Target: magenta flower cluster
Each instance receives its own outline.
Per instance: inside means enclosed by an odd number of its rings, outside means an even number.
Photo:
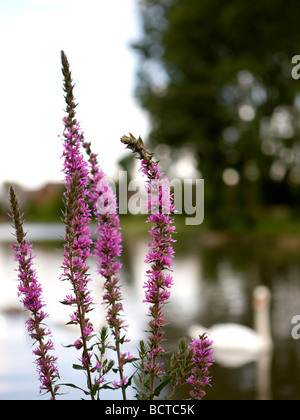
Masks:
[[[125,336],[126,326],[120,314],[123,310],[122,297],[119,285],[119,272],[121,265],[119,258],[121,254],[121,237],[119,217],[117,211],[116,197],[108,183],[103,172],[99,166],[96,154],[92,152],[90,143],[86,142],[75,117],[75,107],[71,74],[68,61],[63,51],[62,53],[62,69],[64,76],[64,83],[66,95],[67,110],[67,116],[64,120],[65,129],[64,136],[65,151],[63,155],[64,159],[64,171],[66,175],[67,196],[66,205],[66,214],[75,215],[74,222],[76,226],[75,231],[70,225],[70,219],[66,217],[66,236],[71,232],[71,236],[66,242],[64,266],[66,275],[74,274],[74,259],[72,268],[70,265],[69,239],[74,235],[78,242],[71,243],[72,255],[76,255],[75,266],[79,274],[79,292],[75,296],[78,303],[77,295],[82,296],[83,300],[78,307],[83,307],[83,311],[88,312],[91,301],[87,287],[87,278],[86,273],[88,269],[86,262],[87,257],[91,256],[90,249],[91,243],[89,225],[93,215],[97,223],[95,250],[93,255],[96,259],[99,274],[105,278],[103,302],[106,306],[107,314],[106,318],[115,341],[115,346],[111,346],[117,353],[120,378],[119,382],[114,381],[115,387],[122,388],[123,398],[127,399],[125,390],[127,383],[123,370],[124,364],[132,360],[132,356],[127,353],[122,353],[119,346],[126,341]],[[93,332],[93,325],[86,319],[81,327],[82,333],[87,341]],[[89,168],[81,153],[82,146],[88,155]],[[77,179],[77,183],[74,193],[71,185],[75,175]],[[88,368],[89,362],[88,358],[89,354],[86,350],[85,356],[87,360],[86,367]],[[85,344],[77,340],[76,347]],[[80,317],[77,311],[76,316],[79,322]],[[103,367],[97,367],[100,372]],[[74,203],[75,207],[69,212]]]
[[[43,325],[45,320],[49,315],[42,309],[45,305],[42,299],[42,288],[37,279],[36,271],[32,267],[33,256],[32,253],[32,245],[26,241],[20,245],[13,245],[15,253],[15,259],[19,264],[19,273],[18,277],[20,281],[18,288],[20,300],[26,309],[31,313],[31,317],[26,320],[27,329],[31,338],[40,345],[32,351],[37,357],[36,363],[41,385],[40,390],[56,393],[59,387],[52,387],[52,384],[59,376],[58,370],[56,364],[57,357],[48,354],[55,349],[52,340],[46,337],[52,336],[51,331]]]
[[[12,212],[12,217],[16,232],[17,244],[12,245],[14,252],[14,257],[18,264],[18,277],[19,281],[18,290],[18,295],[24,306],[24,309],[29,311],[30,316],[26,321],[27,328],[30,336],[38,345],[33,351],[34,355],[37,357],[35,361],[40,382],[40,392],[45,391],[51,393],[51,399],[55,399],[55,396],[59,390],[59,386],[54,384],[59,377],[58,369],[56,364],[57,358],[50,352],[54,351],[54,345],[50,337],[52,336],[50,329],[45,326],[45,319],[49,316],[43,309],[45,306],[42,295],[43,291],[41,285],[38,280],[36,271],[33,267],[33,254],[32,245],[26,240],[22,225],[23,223],[20,208],[13,187],[10,187],[10,197]]]
[[[127,378],[124,374],[123,366],[135,358],[128,353],[122,353],[120,347],[125,342],[129,342],[129,339],[125,339],[125,335],[127,327],[122,316],[123,309],[122,296],[119,284],[120,270],[122,266],[120,262],[120,258],[122,249],[121,240],[122,242],[120,223],[117,205],[117,199],[103,172],[100,168],[97,159],[97,155],[91,152],[90,143],[84,142],[83,144],[89,156],[91,179],[89,193],[89,197],[97,223],[95,248],[94,253],[97,263],[98,273],[105,278],[104,288],[103,303],[106,305],[107,313],[106,319],[114,338],[115,344],[112,348],[117,352],[118,362],[118,368],[120,376],[120,381],[115,381],[111,384],[116,388],[122,388],[123,398],[126,399],[126,392]]]
[[[209,340],[205,333],[197,339],[194,339],[189,346],[193,353],[193,359],[192,357],[193,366],[191,374],[187,379],[187,382],[192,385],[192,389],[190,392],[190,394],[193,399],[200,400],[207,393],[202,389],[207,385],[211,386],[210,381],[211,379],[209,375],[209,368],[213,363],[213,359],[212,357],[213,351],[211,347],[213,343],[212,340]]]
[[[157,362],[158,358],[164,351],[162,343],[165,332],[164,327],[166,323],[164,308],[170,296],[170,289],[173,283],[173,278],[169,273],[172,269],[172,260],[174,256],[174,250],[171,243],[176,241],[171,237],[175,230],[174,221],[170,215],[174,212],[173,197],[170,191],[167,178],[163,178],[163,173],[161,172],[157,163],[153,161],[152,156],[146,149],[142,140],[136,138],[130,134],[130,136],[123,136],[120,141],[133,151],[138,153],[141,160],[141,171],[147,178],[146,192],[148,199],[148,211],[150,215],[147,220],[148,223],[154,223],[150,231],[151,240],[148,244],[149,250],[147,254],[145,262],[150,264],[150,269],[146,271],[147,279],[142,287],[145,289],[145,302],[150,303],[149,313],[150,317],[148,342],[149,350],[146,356],[148,360],[145,366],[147,373],[151,376],[150,383],[150,399],[153,399],[154,393],[155,379],[166,373],[163,369],[163,363]]]
[[[191,373],[187,380],[193,389],[190,394],[192,398],[198,399],[205,395],[203,388],[211,380],[208,376],[208,369],[212,362],[211,355],[213,351],[210,347],[212,343],[207,339],[205,335],[194,341],[187,347],[191,356],[183,357],[185,345],[179,345],[179,354],[175,353],[173,367],[167,375],[163,368],[163,363],[158,363],[157,358],[165,352],[162,343],[165,332],[163,328],[166,323],[164,308],[170,296],[170,289],[173,284],[173,278],[169,273],[172,269],[172,262],[174,255],[174,250],[172,245],[175,241],[172,236],[175,230],[174,221],[171,215],[175,213],[173,199],[167,179],[160,170],[158,163],[153,161],[152,156],[145,147],[141,138],[136,139],[132,134],[121,137],[121,142],[138,154],[141,160],[141,171],[147,178],[146,190],[148,199],[148,210],[149,216],[146,222],[154,224],[150,230],[151,240],[148,244],[149,249],[145,260],[150,266],[146,273],[148,278],[144,284],[145,292],[145,302],[150,304],[149,338],[147,342],[149,351],[145,351],[145,346],[141,346],[141,354],[147,362],[142,362],[141,367],[142,372],[141,383],[145,387],[145,373],[151,376],[149,387],[149,399],[153,399],[155,395],[155,381],[164,376],[165,383],[169,383],[180,359],[182,366],[182,376],[178,378],[175,373],[174,386],[171,396],[187,372]]]
[[[86,374],[88,391],[82,390],[94,400],[102,388],[120,389],[125,401],[127,387],[131,384],[134,374],[130,377],[125,373],[124,366],[139,360],[139,364],[134,364],[137,374],[135,380],[138,398],[151,400],[158,396],[165,386],[173,384],[170,397],[174,395],[176,389],[185,381],[191,385],[190,397],[200,399],[205,395],[204,386],[210,385],[209,368],[213,362],[211,343],[205,334],[188,344],[185,339],[180,340],[178,352],[174,351],[166,370],[162,360],[165,350],[163,346],[166,322],[165,307],[169,300],[173,279],[172,272],[174,253],[173,247],[175,228],[173,216],[175,212],[173,198],[168,181],[141,140],[131,135],[122,137],[121,142],[138,154],[141,161],[141,172],[147,177],[146,188],[148,199],[148,223],[152,223],[145,262],[149,265],[143,287],[145,291],[144,302],[149,305],[148,341],[140,341],[139,359],[134,357],[128,352],[121,352],[121,346],[128,341],[126,323],[124,319],[120,279],[122,243],[120,222],[116,196],[99,166],[96,155],[91,151],[91,144],[84,140],[84,135],[76,119],[72,80],[68,60],[62,50],[62,65],[67,115],[63,120],[63,170],[66,189],[64,196],[64,210],[65,238],[61,279],[71,283],[71,290],[62,303],[73,308],[68,324],[76,324],[80,330],[79,336],[71,346],[80,351],[80,365],[72,365]],[[59,377],[55,356],[51,354],[54,349],[50,330],[43,324],[48,315],[43,311],[42,289],[32,265],[33,258],[32,247],[25,239],[19,206],[12,186],[10,196],[13,218],[18,242],[14,247],[15,259],[18,263],[19,296],[24,306],[32,315],[26,322],[30,337],[39,343],[34,352],[42,390],[49,392],[54,400],[59,388],[55,383]],[[103,303],[106,308],[107,327],[101,329],[99,341],[89,343],[96,335],[88,313],[94,308],[89,286],[90,279],[88,260],[91,256],[95,258],[98,272],[104,279]],[[117,357],[117,368],[112,369],[114,362],[107,359],[105,353],[107,349],[114,350]],[[98,226],[95,231],[96,241],[92,241],[90,225],[94,217]],[[107,381],[106,376],[111,370],[119,375],[118,380]],[[108,341],[108,326],[114,343]],[[83,148],[88,156],[87,161],[83,155]]]
[[[87,260],[91,254],[90,249],[92,242],[90,235],[90,230],[91,212],[87,203],[89,176],[87,164],[82,155],[80,149],[82,133],[78,123],[71,126],[68,123],[68,119],[64,118],[65,129],[63,134],[64,138],[64,168],[66,189],[65,196],[66,209],[65,210],[65,227],[66,225],[63,267],[62,279],[71,281],[73,289],[73,294],[66,297],[65,303],[75,306],[75,310],[70,319],[73,324],[79,324],[81,331],[81,341],[76,341],[76,348],[80,348],[85,345],[85,341],[93,334],[93,326],[86,315],[89,311],[92,304],[92,300],[88,286],[90,279],[87,272],[89,268]],[[86,350],[83,360],[87,363],[89,359],[89,354]]]
[[[164,307],[170,296],[170,289],[173,283],[173,279],[171,275],[164,270],[172,271],[172,260],[174,256],[174,250],[171,243],[176,241],[172,237],[175,227],[169,213],[174,211],[172,200],[169,187],[165,182],[161,182],[162,173],[160,172],[157,164],[153,162],[148,163],[144,158],[142,161],[142,172],[148,176],[147,188],[148,200],[148,211],[151,213],[147,220],[148,223],[154,223],[149,232],[152,240],[148,243],[149,250],[146,256],[145,262],[150,264],[150,269],[146,270],[147,279],[143,286],[145,289],[145,298],[144,302],[150,303],[150,313],[152,318],[149,323],[151,334],[149,338],[150,352],[152,360],[150,364],[156,373],[160,369],[160,365],[155,366],[155,357],[164,351],[161,343],[163,338],[164,332],[162,328],[166,323],[165,315],[163,311]],[[168,202],[168,213],[164,212],[165,202]]]

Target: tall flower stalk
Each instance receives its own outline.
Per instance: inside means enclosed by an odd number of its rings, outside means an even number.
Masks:
[[[121,301],[122,297],[119,282],[119,272],[121,265],[119,258],[121,254],[121,236],[120,223],[117,208],[117,202],[116,197],[107,181],[103,172],[98,164],[97,155],[92,152],[91,147],[91,143],[85,141],[83,133],[75,130],[78,125],[75,119],[75,103],[73,91],[73,85],[70,68],[66,55],[62,51],[61,55],[62,61],[62,69],[64,77],[64,83],[65,97],[67,105],[66,111],[68,116],[65,120],[65,126],[69,133],[76,133],[76,148],[78,149],[79,145],[83,145],[89,158],[90,174],[88,188],[87,198],[91,205],[92,209],[89,219],[92,213],[95,217],[98,225],[96,232],[97,237],[94,255],[97,261],[98,271],[105,279],[104,289],[105,289],[103,300],[107,307],[107,321],[113,335],[115,344],[112,348],[117,352],[118,366],[120,380],[113,383],[116,388],[121,388],[124,401],[126,397],[127,378],[124,374],[124,365],[133,359],[130,353],[121,353],[121,345],[126,341],[125,337],[126,327],[125,322],[122,318],[123,306]],[[65,153],[66,158],[74,162],[74,156],[70,156],[70,146]],[[83,177],[87,178],[86,171]]]
[[[34,341],[38,343],[38,347],[32,352],[37,356],[36,362],[37,370],[41,384],[40,391],[45,391],[51,394],[51,399],[54,401],[60,386],[54,384],[60,376],[56,364],[57,358],[50,353],[54,350],[53,341],[48,337],[52,336],[51,330],[45,327],[44,321],[48,316],[43,309],[45,305],[42,299],[42,288],[37,278],[37,274],[33,267],[33,254],[32,245],[25,238],[25,234],[23,228],[23,220],[18,200],[13,187],[10,188],[11,215],[16,234],[17,244],[13,245],[15,261],[18,261],[18,277],[20,281],[18,287],[18,295],[26,310],[30,311],[30,317],[26,322],[27,328],[30,336]]]
[[[64,196],[65,204],[64,218],[65,228],[65,238],[63,268],[63,273],[61,277],[64,280],[69,280],[72,286],[73,294],[66,297],[64,303],[75,307],[74,313],[71,316],[70,323],[79,325],[80,329],[80,339],[74,343],[74,347],[82,350],[81,364],[86,372],[88,387],[90,391],[91,398],[94,399],[93,385],[91,372],[92,368],[91,362],[92,354],[89,350],[88,342],[93,335],[93,326],[88,317],[88,312],[91,310],[92,300],[88,286],[89,280],[87,259],[91,254],[90,249],[92,242],[90,235],[90,229],[91,213],[87,202],[88,198],[88,193],[89,173],[86,162],[83,157],[80,150],[82,134],[80,127],[75,118],[75,105],[69,91],[73,89],[71,75],[66,65],[67,59],[62,51],[62,68],[64,76],[64,88],[66,95],[65,97],[67,105],[67,116],[63,120],[65,128],[63,133],[64,143],[64,153],[63,151],[64,165],[63,169],[65,176],[66,191]]]
[[[165,331],[164,327],[166,323],[164,308],[170,296],[170,289],[173,283],[173,278],[169,273],[172,269],[172,260],[174,256],[174,250],[172,246],[173,239],[172,235],[175,230],[174,221],[170,215],[175,212],[173,199],[167,179],[160,170],[158,163],[154,162],[152,154],[146,148],[141,138],[136,139],[132,134],[121,137],[121,142],[138,155],[141,160],[141,171],[147,178],[148,213],[151,214],[146,221],[154,224],[149,232],[152,240],[147,244],[149,248],[145,262],[150,263],[150,269],[146,272],[148,280],[144,283],[145,293],[145,302],[150,304],[149,338],[148,336],[147,347],[144,342],[140,342],[140,368],[142,372],[138,386],[141,399],[148,398],[152,400],[156,396],[158,396],[164,387],[171,383],[173,387],[169,396],[170,400],[179,386],[186,382],[190,384],[192,388],[189,395],[194,399],[200,399],[205,395],[204,386],[210,385],[209,368],[213,362],[212,355],[213,351],[210,347],[212,343],[205,334],[194,340],[188,345],[186,339],[180,339],[178,351],[173,350],[166,373],[163,368],[163,364],[158,362],[158,357],[162,355],[165,351],[162,344]],[[145,394],[145,388],[149,390],[149,394]],[[150,383],[146,379],[150,375]],[[155,386],[155,379],[159,380]]]
[[[212,357],[213,351],[211,347],[213,343],[211,340],[210,341],[205,333],[197,339],[195,339],[190,343],[189,348],[192,353],[192,361],[193,365],[192,369],[191,374],[186,381],[192,386],[192,390],[190,391],[190,395],[193,399],[200,400],[206,395],[206,393],[203,388],[207,385],[211,386],[210,382],[211,378],[209,375],[209,368],[214,361]]]
[[[150,269],[146,271],[147,279],[144,284],[145,292],[145,301],[151,305],[149,309],[150,315],[148,345],[149,350],[146,355],[147,362],[144,364],[145,374],[150,376],[150,389],[149,399],[153,399],[155,395],[155,379],[160,377],[165,373],[163,369],[163,364],[158,362],[158,357],[165,353],[162,344],[165,331],[164,327],[166,323],[164,308],[170,296],[170,289],[173,283],[173,277],[168,273],[172,268],[172,261],[174,254],[174,250],[172,246],[173,239],[172,236],[175,230],[174,221],[170,215],[174,212],[173,198],[170,192],[167,178],[163,178],[163,173],[160,171],[158,163],[154,162],[152,155],[146,148],[141,138],[137,139],[131,133],[130,136],[123,136],[120,141],[134,152],[138,153],[141,163],[141,171],[147,178],[148,213],[151,213],[146,222],[154,223],[150,231],[151,241],[148,245],[149,249],[145,262],[150,263]]]
[[[127,327],[122,316],[123,311],[122,296],[121,290],[119,285],[121,264],[119,259],[122,251],[121,240],[122,242],[120,223],[117,204],[117,199],[103,172],[100,168],[97,159],[97,155],[91,152],[91,143],[85,142],[83,144],[89,157],[90,170],[91,174],[90,191],[90,199],[95,217],[98,225],[95,233],[97,236],[94,255],[96,259],[99,274],[105,278],[103,301],[107,309],[107,314],[106,319],[114,338],[114,346],[111,347],[116,351],[118,361],[119,381],[114,381],[113,385],[117,388],[121,388],[122,392],[123,400],[127,400],[126,393],[126,389],[128,382],[128,378],[124,373],[124,365],[134,359],[129,353],[121,353],[121,345],[130,340],[126,338]]]

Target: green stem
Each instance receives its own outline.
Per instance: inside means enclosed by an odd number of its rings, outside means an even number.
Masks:
[[[84,313],[82,313],[78,292],[75,281],[72,263],[72,255],[70,255],[69,258],[71,280],[76,298],[76,302],[77,306],[79,322],[82,342],[83,344],[83,352],[84,356],[86,359],[86,366],[82,365],[85,367],[87,374],[88,386],[91,392],[91,399],[94,400],[94,396],[92,393],[92,383],[91,374],[89,366],[89,359],[86,340],[83,332],[86,323],[85,320]]]
[[[123,377],[124,379],[123,373],[123,369],[121,366],[121,356],[120,349],[119,334],[119,330],[116,326],[115,328],[116,345],[116,349],[118,360],[118,364],[120,379],[122,384],[123,384]],[[123,400],[126,400],[126,390],[124,385],[122,385],[122,391]],[[118,337],[117,335],[118,333]]]

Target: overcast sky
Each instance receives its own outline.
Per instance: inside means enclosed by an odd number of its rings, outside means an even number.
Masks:
[[[116,173],[115,164],[125,152],[119,140],[122,135],[131,132],[135,135],[145,136],[147,132],[147,120],[135,101],[133,93],[136,57],[128,45],[138,36],[139,28],[135,0],[0,0],[0,54],[1,58],[0,73],[0,104],[1,146],[0,183],[4,181],[17,182],[26,187],[36,187],[47,181],[58,181],[62,179],[61,141],[57,136],[63,132],[62,120],[65,106],[63,97],[60,54],[62,48],[66,53],[70,61],[75,87],[75,95],[78,102],[77,116],[87,140],[92,141],[94,151],[99,154],[99,160],[103,170],[111,177]]]

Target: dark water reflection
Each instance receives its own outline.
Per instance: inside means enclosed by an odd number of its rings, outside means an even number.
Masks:
[[[217,323],[236,322],[253,328],[252,292],[257,285],[263,284],[269,287],[272,293],[271,310],[271,329],[274,346],[272,354],[249,363],[242,363],[236,367],[229,367],[216,362],[212,368],[212,388],[208,389],[206,399],[300,399],[300,340],[293,339],[291,333],[293,326],[291,320],[295,314],[300,314],[300,271],[299,248],[285,241],[281,244],[270,238],[257,239],[219,237],[219,236],[194,235],[177,237],[174,277],[176,282],[168,309],[168,318],[170,322],[167,333],[168,343],[175,348],[179,337],[187,334],[188,325],[196,323],[209,327]],[[145,251],[141,238],[136,238],[136,249]],[[131,260],[131,271],[139,254],[135,252]],[[189,395],[184,391],[177,396],[184,399]]]
[[[293,326],[291,322],[294,315],[300,313],[300,274],[299,247],[279,246],[273,239],[249,240],[245,238],[210,238],[199,236],[193,236],[189,238],[182,238],[176,254],[178,259],[182,258],[186,255],[193,256],[200,264],[201,268],[197,274],[198,290],[197,295],[199,304],[197,310],[190,316],[189,323],[197,323],[209,327],[217,323],[236,322],[253,328],[252,292],[257,285],[263,284],[269,287],[272,293],[271,310],[271,329],[274,346],[274,352],[268,357],[262,357],[251,363],[246,363],[240,366],[231,368],[216,362],[212,368],[213,386],[207,393],[206,399],[300,399],[300,341],[292,338],[291,333]],[[176,315],[172,321],[176,324]]]
[[[166,335],[168,346],[176,347],[178,339],[187,333],[190,324],[199,323],[208,328],[216,323],[225,322],[236,322],[253,328],[252,292],[256,285],[263,284],[269,287],[272,293],[271,314],[271,322],[274,350],[268,359],[260,359],[234,367],[229,367],[216,362],[212,368],[212,388],[208,388],[206,399],[300,399],[300,341],[292,338],[292,317],[300,312],[300,248],[296,246],[281,246],[272,239],[229,238],[216,235],[193,234],[177,235],[176,252],[174,271],[175,284],[167,310],[169,324]],[[126,233],[123,237],[123,280],[124,306],[127,320],[130,325],[129,333],[135,344],[140,337],[147,321],[142,287],[146,266],[143,262],[147,249],[148,236]],[[35,248],[38,268],[42,276],[49,276],[43,285],[56,323],[63,325],[65,321],[64,307],[57,310],[57,300],[62,300],[64,292],[57,283],[60,272],[61,258],[61,244],[53,247],[50,243],[47,247],[40,245]],[[15,296],[14,267],[8,245],[3,242],[0,253],[1,265],[0,281],[7,294],[0,299],[0,317],[4,314],[6,308],[16,304]],[[177,398],[188,398],[187,390],[182,389]],[[103,322],[103,313],[99,309],[99,323]],[[101,290],[100,283],[96,289],[98,295]]]

